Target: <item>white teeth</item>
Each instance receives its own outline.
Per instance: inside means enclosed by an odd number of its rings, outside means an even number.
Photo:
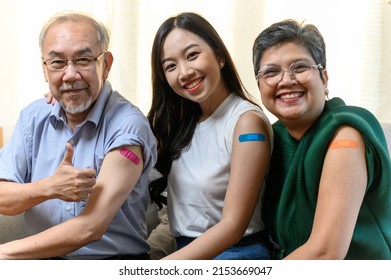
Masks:
[[[192,83],[185,86],[185,88],[190,89],[188,88],[192,88],[196,86],[200,83],[202,79],[198,79],[200,80],[197,80]]]
[[[289,94],[285,94],[280,96],[281,99],[286,99],[297,98],[303,95],[300,93],[291,93]]]

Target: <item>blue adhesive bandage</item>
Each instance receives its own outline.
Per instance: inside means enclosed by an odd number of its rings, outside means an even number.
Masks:
[[[256,141],[265,141],[265,137],[264,134],[254,133],[251,133],[247,134],[241,134],[238,139],[239,139],[239,142]]]

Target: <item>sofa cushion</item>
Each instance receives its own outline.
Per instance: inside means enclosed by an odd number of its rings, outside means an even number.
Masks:
[[[23,238],[23,237],[27,236],[27,234],[24,223],[24,219],[23,214],[21,214],[13,216],[9,216],[1,215],[0,213],[0,244],[17,239]]]
[[[391,123],[381,123],[383,130],[385,134],[388,146],[388,150],[391,156]]]

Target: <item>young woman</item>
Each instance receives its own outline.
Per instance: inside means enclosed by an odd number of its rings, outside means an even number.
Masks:
[[[264,221],[274,241],[279,245],[276,249],[276,257],[290,259],[390,259],[391,237],[391,165],[384,134],[379,123],[373,115],[363,108],[348,106],[339,98],[328,99],[325,45],[322,35],[314,25],[302,25],[292,19],[272,24],[256,38],[253,48],[253,56],[254,68],[263,103],[267,109],[279,119],[273,126],[275,142],[267,183],[270,188],[266,188],[263,212]]]
[[[227,49],[214,28],[202,17],[193,13],[182,13],[165,21],[158,30],[154,40],[152,51],[152,71],[153,99],[148,118],[158,143],[158,160],[156,168],[163,176],[150,185],[152,196],[157,203],[162,203],[160,193],[167,188],[167,207],[171,233],[175,236],[178,250],[165,258],[172,259],[269,259],[267,235],[261,219],[261,202],[264,179],[268,169],[272,145],[272,130],[267,118],[259,106],[249,100]]]

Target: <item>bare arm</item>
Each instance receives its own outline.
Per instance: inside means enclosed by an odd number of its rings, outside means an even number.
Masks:
[[[251,111],[246,113],[241,116],[236,125],[234,133],[231,171],[221,221],[209,229],[203,234],[188,245],[166,257],[165,259],[212,259],[237,242],[242,238],[247,228],[254,211],[268,166],[271,152],[271,146],[269,133],[264,119],[256,113]],[[260,141],[238,142],[239,135],[251,133],[263,134],[265,137],[265,141]]]
[[[79,201],[86,198],[92,191],[95,181],[95,170],[91,169],[78,169],[72,166],[73,151],[73,147],[67,143],[66,150],[63,161],[52,176],[30,183],[22,184],[5,181],[0,181],[0,214],[13,215],[21,213],[42,202],[49,199],[58,198],[67,201]]]
[[[346,255],[349,247],[360,208],[365,194],[367,182],[367,175],[365,153],[365,144],[359,132],[352,128],[344,126],[338,130],[325,157],[319,189],[318,199],[312,232],[307,242],[287,256],[286,259],[343,259]],[[351,145],[343,145],[344,141],[350,141]]]
[[[141,159],[137,165],[120,154],[118,149],[113,150],[107,154],[104,160],[92,194],[88,198],[85,209],[80,215],[65,222],[35,235],[19,240],[13,241],[0,246],[0,259],[21,259],[44,258],[63,255],[75,250],[93,241],[99,240],[107,229],[113,218],[132,190],[137,182],[143,169],[143,160],[141,147],[137,146],[129,146],[128,148]]]

